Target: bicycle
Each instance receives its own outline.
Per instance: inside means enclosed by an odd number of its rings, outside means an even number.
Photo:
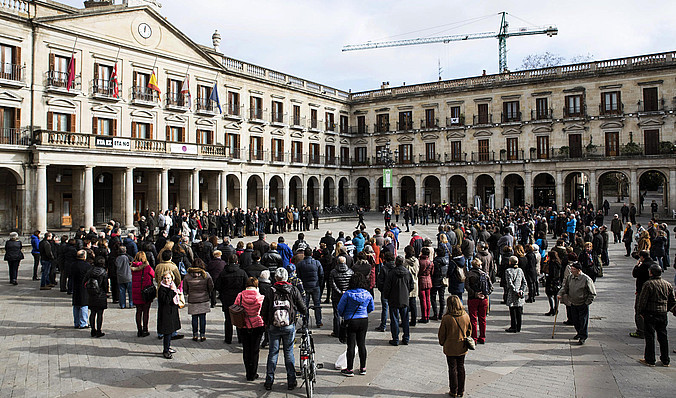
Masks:
[[[315,363],[315,351],[312,333],[305,324],[303,325],[300,331],[300,344],[299,348],[300,352],[300,371],[303,382],[302,384],[305,385],[306,393],[308,398],[312,398],[316,381],[316,370],[321,369],[324,365]]]

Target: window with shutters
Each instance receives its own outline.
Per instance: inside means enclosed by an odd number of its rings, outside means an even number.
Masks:
[[[620,152],[619,151],[619,132],[615,131],[616,132],[605,132],[605,155],[610,157],[615,156],[619,156]]]
[[[367,149],[367,147],[356,147],[355,150],[355,164],[359,165],[363,165],[368,164]]]
[[[301,107],[298,105],[293,105],[293,125],[296,126],[300,126],[302,125],[301,120]]]
[[[490,161],[489,140],[487,139],[481,139],[479,140],[478,141],[478,160],[481,161]]]
[[[226,146],[228,154],[231,158],[238,159],[240,158],[240,138],[239,134],[231,133],[226,133]]]
[[[167,135],[166,140],[170,142],[185,142],[185,128],[183,127],[168,126],[166,127],[167,131]]]
[[[240,98],[239,93],[230,91],[228,93],[228,100],[227,109],[228,115],[235,116],[240,116]]]
[[[399,113],[398,130],[401,131],[406,131],[411,130],[413,129],[412,112],[413,111],[404,111]]]
[[[284,116],[283,111],[283,103],[280,101],[272,101],[272,123],[284,123],[283,116]]]
[[[438,127],[438,123],[435,117],[435,109],[431,108],[427,109],[425,109],[425,117],[422,128],[433,128]]]
[[[313,129],[318,129],[318,113],[317,109],[311,109],[310,112],[311,119],[310,122],[310,128]]]
[[[451,141],[451,160],[455,162],[462,161],[462,142],[458,140],[456,141]]]
[[[510,122],[517,122],[521,120],[521,115],[520,110],[519,101],[508,101],[503,103],[503,107],[502,120],[503,123]]]
[[[75,115],[55,112],[48,112],[47,125],[48,123],[48,130],[64,132],[75,132]]]
[[[325,125],[326,131],[335,131],[334,113],[330,112],[326,112],[325,115]]]
[[[449,108],[450,116],[447,122],[448,127],[449,126],[453,126],[462,125],[464,121],[465,120],[461,120],[461,110],[460,106],[452,106]]]
[[[365,116],[357,116],[357,133],[361,134],[365,134],[367,131],[366,121]]]
[[[96,135],[111,136],[117,136],[117,120],[108,118],[94,117],[92,121],[92,133]]]
[[[294,163],[298,163],[302,162],[303,154],[303,145],[301,141],[292,141],[292,162]]]
[[[435,143],[431,142],[433,143],[426,143],[425,146],[425,158],[427,162],[432,162],[436,161]]]
[[[19,81],[22,80],[21,70],[21,48],[19,47],[0,44],[0,79]]]
[[[188,98],[187,94],[181,93],[182,81],[175,79],[167,78],[166,106],[188,107]]]
[[[564,117],[580,117],[584,116],[583,111],[583,100],[582,95],[570,95],[565,97]]]
[[[48,74],[48,85],[55,87],[66,87],[68,80],[68,66],[70,61],[70,57],[62,56],[54,54],[50,54],[50,68]]]
[[[648,112],[654,112],[659,110],[658,91],[658,87],[653,87],[649,88],[643,88],[643,110],[641,111]]]
[[[250,96],[250,111],[249,118],[253,120],[263,120],[263,98],[255,96]]]
[[[348,147],[340,147],[340,161],[341,165],[348,165],[349,163],[349,152],[350,148]]]
[[[213,86],[202,85],[198,85],[197,94],[197,110],[200,111],[213,112],[214,108],[213,101],[210,99],[212,91]]]
[[[551,119],[551,114],[548,107],[548,98],[537,98],[536,101],[535,120],[544,120]]]
[[[283,162],[284,160],[284,141],[281,139],[274,139],[273,137],[271,145],[272,155],[272,161],[279,162]]]
[[[549,136],[537,136],[537,149],[536,147],[537,155],[537,159],[548,159],[549,157]]]
[[[250,156],[250,160],[263,160],[263,137],[253,136],[250,139],[249,152]]]
[[[196,142],[199,144],[204,145],[213,145],[214,141],[213,136],[214,136],[214,132],[209,130],[198,129],[196,132],[197,136],[196,138],[197,138]]]
[[[349,133],[348,132],[348,128],[349,120],[348,116],[345,115],[341,115],[340,118],[340,133],[343,134]]]
[[[311,143],[310,146],[310,157],[309,162],[312,164],[319,164],[320,162],[320,145],[316,143]]]
[[[132,90],[132,95],[133,99],[142,101],[151,102],[157,101],[158,94],[157,91],[150,89],[148,85],[151,75],[147,73],[135,71],[134,70],[133,75],[134,86]]]
[[[0,107],[0,143],[5,144],[20,144],[21,111],[20,108]]]
[[[95,63],[94,66],[94,79],[92,83],[93,93],[109,97],[113,97],[114,93],[113,87],[113,83],[111,79],[113,72],[113,68],[112,66]]]
[[[333,145],[326,145],[325,150],[325,160],[327,165],[335,165],[336,161],[335,154],[335,146]]]
[[[512,138],[507,138],[506,141],[507,153],[506,151],[507,160],[518,160],[519,156],[518,155],[519,150],[518,145],[518,138],[514,137]]]
[[[485,124],[489,123],[490,118],[488,104],[478,104],[477,107],[477,113],[478,113],[476,117],[475,124]]]
[[[601,100],[600,113],[603,115],[617,115],[622,113],[622,106],[620,98],[620,91],[614,91],[612,92],[606,92],[601,94]]]
[[[402,144],[400,145],[399,146],[399,163],[402,164],[409,164],[413,163],[412,144]]]
[[[153,133],[152,129],[153,127],[151,123],[137,122],[132,122],[132,138],[151,140],[153,139]]]
[[[376,114],[376,119],[375,132],[377,133],[388,132],[390,127],[389,122],[389,114],[378,114],[377,116]]]

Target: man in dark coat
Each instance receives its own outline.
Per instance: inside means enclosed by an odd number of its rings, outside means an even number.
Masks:
[[[644,321],[638,310],[639,299],[643,286],[650,278],[649,269],[653,264],[657,264],[650,256],[649,252],[645,250],[639,251],[639,260],[632,270],[632,276],[636,279],[635,288],[635,304],[634,308],[635,312],[635,319],[636,331],[629,334],[631,337],[644,339]]]
[[[73,290],[72,299],[74,322],[74,327],[77,329],[83,329],[88,327],[88,297],[84,287],[84,276],[92,266],[86,260],[86,250],[81,250],[77,252],[77,260],[71,269],[71,278],[73,282]]]
[[[238,262],[238,258],[236,254],[232,254],[228,259],[228,264],[223,270],[216,281],[215,286],[219,292],[225,319],[225,331],[224,342],[231,345],[232,341],[233,327],[229,312],[229,308],[235,301],[238,294],[245,289],[248,276],[245,271],[239,268]]]
[[[216,281],[219,277],[222,271],[226,266],[226,262],[222,260],[222,253],[219,249],[213,252],[213,259],[207,264],[206,269],[213,281]],[[211,307],[214,308],[216,303],[216,289],[213,289],[211,295]]]
[[[383,287],[382,294],[387,298],[390,312],[391,329],[392,339],[388,343],[395,346],[399,345],[399,330],[400,320],[403,327],[403,334],[401,343],[407,346],[410,338],[409,329],[409,316],[408,314],[409,296],[414,287],[412,275],[404,265],[404,256],[397,256],[395,260],[395,267],[391,271],[387,273]]]
[[[270,248],[270,246],[267,241],[266,243],[265,237],[266,239],[266,234],[264,233],[259,233],[259,239],[253,243],[253,250],[257,250],[260,254],[261,256],[265,254]]]
[[[320,288],[323,284],[324,275],[323,268],[320,262],[312,257],[312,248],[306,247],[304,253],[304,259],[296,265],[297,274],[303,283],[303,286],[306,293],[305,298],[305,305],[309,308],[310,295],[312,297],[313,305],[317,327],[320,328],[323,326],[322,320]],[[307,324],[308,320],[307,314],[304,314],[304,323]]]
[[[261,257],[261,261],[262,265],[270,270],[271,274],[279,267],[283,266],[282,262],[282,258],[277,251],[277,244],[278,243],[274,242],[270,245],[270,249]]]

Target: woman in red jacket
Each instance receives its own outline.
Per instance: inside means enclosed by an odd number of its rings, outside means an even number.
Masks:
[[[431,293],[432,283],[431,275],[433,272],[433,262],[429,259],[430,253],[430,249],[427,247],[422,247],[421,254],[419,260],[418,283],[419,294],[421,310],[421,319],[417,322],[424,323],[428,323],[431,304],[430,291]]]
[[[149,335],[148,329],[149,311],[152,302],[145,302],[142,293],[143,288],[150,286],[153,282],[155,276],[155,272],[149,264],[147,260],[145,252],[139,251],[136,255],[131,267],[132,275],[132,300],[136,307],[136,315],[137,337],[145,337]]]
[[[246,371],[246,380],[251,381],[255,380],[260,377],[257,371],[259,357],[261,338],[265,329],[263,320],[260,314],[262,305],[265,297],[259,293],[258,286],[258,280],[252,276],[247,279],[245,290],[239,293],[236,298],[234,303],[244,307],[245,313],[245,328],[238,328],[238,332],[243,346],[243,359]]]

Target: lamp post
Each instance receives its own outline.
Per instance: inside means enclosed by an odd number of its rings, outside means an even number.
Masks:
[[[391,199],[390,195],[392,187],[392,169],[395,163],[395,159],[398,155],[398,150],[393,151],[389,148],[391,147],[388,141],[383,148],[377,151],[377,161],[385,166],[383,170],[383,186],[386,190],[386,202],[385,206],[391,203]]]

